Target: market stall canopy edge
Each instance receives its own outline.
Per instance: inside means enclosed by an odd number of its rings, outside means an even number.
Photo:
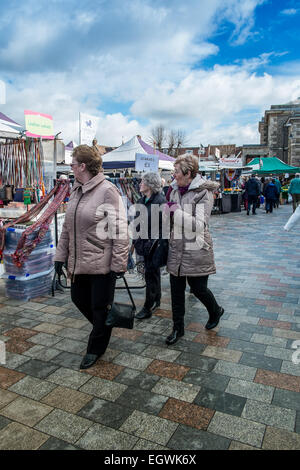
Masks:
[[[298,167],[291,166],[283,162],[276,157],[257,157],[250,161],[246,166],[248,167],[252,167],[252,172],[256,174],[274,174],[295,173],[300,172],[300,168]]]

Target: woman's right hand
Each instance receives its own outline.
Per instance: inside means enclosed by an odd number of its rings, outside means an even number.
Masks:
[[[62,275],[62,271],[64,263],[64,262],[59,261],[55,261],[54,264],[55,271],[58,275],[58,276]]]

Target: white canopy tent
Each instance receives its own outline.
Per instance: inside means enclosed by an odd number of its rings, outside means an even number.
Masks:
[[[138,136],[134,136],[134,137],[116,149],[103,155],[103,169],[110,169],[134,168],[135,164],[136,154],[154,154],[159,156],[159,169],[167,170],[172,171],[174,168],[174,163],[175,159],[156,150],[156,151],[150,146],[142,141],[142,139]]]
[[[19,136],[20,136],[20,132],[24,129],[23,126],[20,125],[14,121],[4,114],[0,112],[0,137],[9,138],[15,138]]]

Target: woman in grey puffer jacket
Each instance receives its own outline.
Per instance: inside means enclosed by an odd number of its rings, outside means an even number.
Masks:
[[[208,277],[216,272],[212,241],[208,227],[209,219],[213,205],[213,191],[219,187],[218,183],[205,180],[198,175],[198,161],[196,157],[189,155],[177,157],[175,164],[174,180],[168,201],[169,210],[173,213],[167,267],[170,277],[173,320],[174,324],[172,334],[166,338],[166,343],[170,345],[175,343],[184,333],[185,297],[186,280],[190,286],[192,293],[205,305],[209,314],[209,319],[206,325],[206,329],[211,329],[217,326],[224,309],[219,306],[213,294],[207,287]]]

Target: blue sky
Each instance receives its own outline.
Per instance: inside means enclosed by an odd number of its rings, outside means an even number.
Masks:
[[[0,80],[6,84],[6,104],[0,104],[0,110],[19,122],[24,123],[24,108],[53,115],[56,133],[60,131],[66,143],[72,139],[78,142],[78,116],[80,111],[99,116],[98,142],[107,145],[120,145],[122,138],[128,139],[139,133],[146,141],[151,133],[151,128],[160,123],[169,129],[184,129],[188,145],[232,143],[239,145],[259,142],[258,123],[265,110],[273,104],[287,103],[300,96],[300,42],[299,35],[300,13],[300,0],[186,0],[83,0],[79,2],[72,0],[14,0],[0,2]]]

